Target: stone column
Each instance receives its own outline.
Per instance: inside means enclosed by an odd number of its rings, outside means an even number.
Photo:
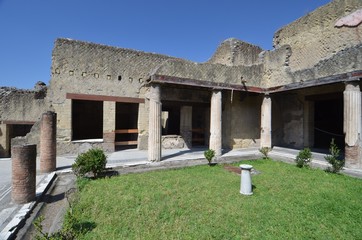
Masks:
[[[11,140],[9,136],[9,129],[8,125],[0,122],[0,157],[9,157],[10,149],[10,140]]]
[[[104,103],[103,101],[103,149],[108,152],[114,152],[115,150],[115,136],[116,116],[116,102],[105,101]]]
[[[192,146],[192,106],[182,106],[180,110],[180,133],[184,140],[188,148],[191,148]]]
[[[12,201],[18,204],[26,203],[34,200],[36,196],[36,145],[16,145],[11,147],[12,165]]]
[[[304,126],[303,134],[304,140],[303,140],[305,149],[307,147],[309,147],[310,148],[314,146],[314,102],[312,101],[305,101],[304,104],[304,109],[303,128]]]
[[[46,173],[51,172],[56,170],[56,128],[57,114],[53,112],[49,111],[42,114],[40,132],[40,171]]]
[[[271,126],[272,120],[272,102],[270,97],[267,93],[264,97],[261,108],[261,129],[260,140],[261,148],[266,147],[272,148],[272,137],[271,133],[272,125]]]
[[[222,94],[221,90],[214,90],[212,93],[211,101],[210,122],[210,138],[209,149],[211,149],[215,151],[215,156],[218,157],[222,155]]]
[[[161,115],[162,107],[160,93],[160,85],[150,85],[149,101],[150,99],[149,106],[149,126],[148,149],[148,161],[161,161]]]
[[[344,122],[345,144],[345,166],[352,168],[357,168],[361,167],[361,116],[361,93],[360,88],[358,82],[350,82],[346,84],[344,95]]]

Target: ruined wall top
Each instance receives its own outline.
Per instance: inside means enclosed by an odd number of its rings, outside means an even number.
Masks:
[[[357,45],[361,43],[362,25],[355,26],[354,29],[343,27],[336,27],[335,24],[341,18],[348,15],[358,9],[362,7],[362,0],[335,0],[321,7],[301,18],[282,28],[275,33],[273,41],[274,47],[277,49],[284,45],[289,45],[292,51],[289,63],[291,70],[294,71],[311,68],[320,61],[331,57],[337,53],[346,49]]]
[[[47,88],[45,84],[39,81],[35,86],[33,90],[27,89],[21,89],[10,87],[0,87],[0,121],[36,121],[39,119],[40,115],[46,108],[46,100]]]
[[[248,66],[260,63],[259,54],[264,50],[258,46],[247,43],[234,38],[230,38],[222,42],[219,46],[214,54],[208,62],[211,63],[217,63],[229,66],[237,66],[241,65]]]
[[[164,55],[133,50],[80,41],[68,39],[57,39],[53,48],[51,72],[52,77],[50,83],[50,94],[54,103],[64,101],[65,93],[75,93],[105,95],[112,96],[139,97],[139,92],[142,85],[149,77],[150,72],[163,62],[173,58]]]
[[[260,47],[232,38],[223,41],[207,63],[197,63],[173,57],[157,54],[67,39],[57,39],[53,50],[51,90],[51,99],[61,102],[64,97],[64,92],[69,92],[115,96],[140,97],[140,89],[147,80],[154,74],[205,81],[242,84],[241,78],[246,81],[248,86],[263,87],[275,87],[297,82],[302,82],[358,70],[362,70],[362,52],[360,51],[362,42],[362,24],[345,25],[349,15],[354,12],[362,9],[362,0],[334,0],[286,26],[277,31],[274,36],[274,49],[270,51],[263,51]],[[346,20],[341,20],[347,16]]]

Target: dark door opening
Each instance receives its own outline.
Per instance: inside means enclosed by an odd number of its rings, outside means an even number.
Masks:
[[[103,139],[103,101],[73,100],[72,101],[72,140],[98,139]]]
[[[192,146],[206,146],[208,141],[208,134],[209,128],[207,122],[209,119],[207,116],[207,112],[208,112],[206,107],[196,106],[192,108]]]
[[[162,107],[162,135],[180,135],[180,106],[164,104]]]
[[[322,100],[315,101],[314,127],[314,148],[330,149],[329,148],[332,138],[336,141],[335,142],[340,149],[344,149],[343,119],[343,96],[334,99]]]
[[[115,144],[118,150],[123,149],[136,148],[138,141],[138,115],[139,103],[126,103],[116,102],[116,129]]]

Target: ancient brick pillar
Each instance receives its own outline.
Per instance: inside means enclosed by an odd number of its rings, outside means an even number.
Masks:
[[[180,133],[184,140],[188,148],[191,148],[192,146],[192,106],[182,106],[180,110]]]
[[[116,116],[116,102],[112,102],[106,101],[103,104],[103,149],[108,152],[114,152],[115,150],[115,136]]]
[[[148,148],[148,161],[160,161],[161,159],[161,117],[162,107],[160,93],[160,85],[150,85],[149,101],[150,99],[149,106],[149,125]]]
[[[56,169],[56,123],[57,115],[53,112],[49,111],[42,114],[41,122],[40,135],[40,171],[45,173],[55,171]]]
[[[11,147],[12,165],[12,201],[18,204],[26,203],[34,200],[36,195],[36,145],[16,145]]]
[[[210,122],[210,138],[209,149],[211,149],[215,151],[215,156],[218,156],[217,157],[222,155],[222,94],[221,90],[214,90],[212,93],[211,101]]]
[[[265,95],[261,106],[261,120],[260,147],[267,147],[271,148],[272,146],[272,137],[271,133],[272,125],[271,126],[272,120],[272,103],[271,99],[269,95]]]
[[[346,84],[344,95],[344,122],[345,144],[345,166],[352,168],[357,168],[361,167],[361,116],[361,93],[360,88],[358,82],[351,82]]]

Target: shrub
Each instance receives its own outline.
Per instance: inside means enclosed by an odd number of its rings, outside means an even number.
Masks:
[[[75,162],[72,166],[72,170],[73,170],[76,176],[81,177],[85,176],[88,173],[92,172],[95,178],[100,174],[98,173],[100,173],[104,171],[106,164],[106,155],[105,155],[103,150],[102,149],[94,148],[95,149],[91,149],[86,152],[81,154],[76,158]]]
[[[211,164],[211,162],[215,155],[215,151],[211,149],[207,149],[209,150],[204,151],[204,155],[207,160],[208,160],[209,164]]]
[[[263,159],[269,159],[269,153],[272,149],[268,147],[263,147],[259,149],[259,152],[263,155]]]
[[[325,170],[328,172],[335,173],[337,173],[344,168],[345,160],[340,158],[340,150],[336,144],[334,143],[334,139],[332,139],[329,150],[330,154],[326,156],[325,155],[325,159],[330,165],[331,163],[331,167],[329,167]]]
[[[310,162],[312,158],[312,154],[310,149],[309,148],[305,148],[302,150],[300,150],[298,155],[297,155],[295,160],[296,162],[297,167],[301,168],[304,167],[308,167]]]

